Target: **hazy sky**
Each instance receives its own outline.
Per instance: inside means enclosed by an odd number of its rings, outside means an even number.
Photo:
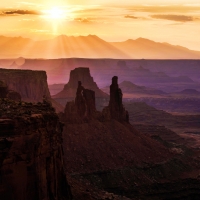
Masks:
[[[139,37],[142,37],[161,42],[167,42],[173,44],[185,46],[191,49],[200,50],[200,0],[142,0],[138,1],[134,0],[109,0],[109,4],[107,0],[84,0],[59,0],[55,1],[51,0],[30,0],[26,1],[7,0],[1,1],[0,8],[0,23],[1,27],[0,31],[0,35],[11,36],[16,36],[31,37],[35,39],[47,39],[61,34],[70,35],[83,35],[94,34],[107,41],[123,41],[129,39],[135,39]]]

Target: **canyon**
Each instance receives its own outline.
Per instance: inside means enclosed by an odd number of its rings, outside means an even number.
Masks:
[[[199,176],[200,154],[198,146],[191,138],[187,138],[170,128],[176,124],[183,128],[188,122],[188,127],[199,127],[197,115],[190,122],[191,116],[176,117],[166,112],[158,110],[144,103],[136,102],[123,102],[123,91],[120,87],[128,86],[126,82],[120,86],[118,76],[112,76],[110,85],[107,94],[100,90],[90,73],[90,68],[78,68],[71,71],[69,81],[62,89],[62,96],[66,101],[65,107],[57,115],[52,105],[52,101],[56,102],[57,98],[51,99],[47,83],[47,77],[45,72],[26,70],[1,70],[5,75],[0,82],[0,169],[0,197],[6,199],[73,199],[77,200],[110,199],[118,200],[139,199],[199,199],[200,180]],[[99,98],[107,100],[101,104],[101,109],[97,109]],[[133,86],[139,89],[152,92],[149,88]],[[21,79],[25,79],[24,84],[17,82]],[[15,96],[8,95],[11,89]],[[13,77],[5,81],[5,77]]]

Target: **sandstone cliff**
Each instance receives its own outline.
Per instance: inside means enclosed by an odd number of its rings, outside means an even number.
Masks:
[[[59,122],[58,116],[56,115],[54,110],[48,102],[39,103],[35,104],[15,101],[0,98],[0,199],[5,200],[64,200],[71,199],[70,190],[66,178],[64,170],[63,161],[62,138],[62,129],[63,125]]]
[[[17,101],[24,100],[22,101],[33,102],[39,102],[43,101],[43,98],[47,99],[50,103],[51,100],[52,105],[56,110],[56,112],[62,112],[64,109],[64,107],[50,97],[50,93],[48,88],[46,72],[42,71],[20,70],[0,69],[0,98],[6,98],[11,99]]]
[[[45,97],[50,99],[50,95],[47,83],[47,76],[45,71],[40,71],[24,70],[4,69],[0,69],[0,80],[4,81],[7,85],[9,89],[17,92],[20,94],[23,101],[38,102],[43,100],[43,95],[47,96]]]
[[[92,90],[95,92],[95,96],[99,98],[107,98],[108,96],[108,95],[99,89],[96,83],[97,82],[94,82],[93,78],[90,74],[89,68],[76,68],[73,70],[71,70],[70,75],[69,82],[65,85],[63,90],[57,94],[52,97],[55,98],[74,98],[76,97],[77,83],[79,81],[81,81],[83,86],[88,89]]]

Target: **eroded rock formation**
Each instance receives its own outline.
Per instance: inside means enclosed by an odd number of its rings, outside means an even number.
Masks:
[[[52,97],[55,98],[74,98],[76,97],[77,83],[79,81],[81,81],[82,85],[86,88],[94,91],[97,98],[107,98],[108,96],[108,95],[99,89],[96,83],[97,82],[94,82],[93,78],[90,74],[90,72],[89,68],[76,68],[73,70],[71,70],[70,75],[69,82],[65,85],[63,90],[57,94]]]
[[[47,83],[47,76],[45,71],[39,71],[25,70],[5,69],[0,69],[0,80],[4,81],[7,86],[8,86],[9,90],[11,90],[15,91],[20,94],[23,101],[36,102],[42,101],[44,95],[48,98],[50,99],[50,95]]]
[[[75,101],[67,102],[64,113],[64,117],[63,120],[66,121],[73,123],[80,123],[88,121],[90,119],[96,118],[98,112],[96,111],[95,102],[95,92],[91,90],[87,89],[85,89],[82,85],[81,81],[79,81],[78,84]]]
[[[76,95],[75,104],[78,109],[78,114],[82,117],[92,117],[96,111],[95,104],[95,92],[91,90],[87,89],[86,89],[83,87],[81,82],[79,81]]]
[[[0,99],[0,199],[5,200],[64,200],[71,199],[70,190],[65,175],[63,163],[62,138],[62,129],[63,125],[59,121],[58,117],[50,104],[46,102],[42,103],[32,104],[33,103],[18,102],[6,99]]]
[[[87,89],[85,89],[82,85],[81,81],[78,81],[78,88],[77,88],[75,101],[67,102],[62,120],[65,121],[72,123],[80,123],[85,122],[92,119],[97,119],[101,121],[105,121],[114,119],[121,122],[129,122],[129,117],[128,113],[124,108],[122,102],[122,92],[117,83],[118,78],[115,75],[112,80],[112,83],[110,87],[110,101],[108,106],[104,108],[102,112],[100,112],[96,110],[95,99],[95,92],[91,90]]]
[[[115,75],[112,79],[112,84],[110,86],[110,99],[108,107],[104,108],[103,110],[103,114],[109,118],[118,120],[119,121],[124,121],[129,122],[129,115],[127,111],[125,109],[122,103],[122,99],[123,95],[121,90],[118,85],[118,77],[116,76]]]

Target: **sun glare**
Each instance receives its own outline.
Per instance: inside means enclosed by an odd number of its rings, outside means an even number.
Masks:
[[[65,11],[58,7],[54,7],[48,10],[45,10],[44,12],[44,16],[45,18],[54,19],[64,19],[66,16]]]

